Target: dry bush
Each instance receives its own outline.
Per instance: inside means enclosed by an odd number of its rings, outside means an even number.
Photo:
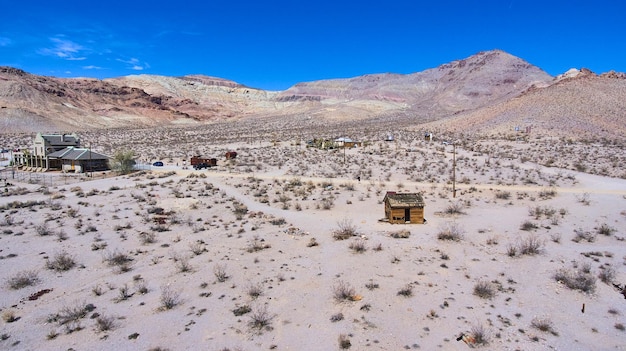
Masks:
[[[554,328],[553,324],[551,320],[547,318],[542,318],[536,317],[532,319],[531,323],[531,327],[532,327],[541,331],[550,333],[556,336],[558,334],[554,329]]]
[[[579,228],[574,230],[575,234],[574,238],[571,240],[577,243],[583,240],[584,240],[590,243],[595,241],[596,239],[597,234]]]
[[[472,339],[474,344],[477,345],[481,346],[488,345],[489,343],[489,336],[487,331],[482,324],[477,324],[472,326],[470,332],[470,336]]]
[[[12,323],[20,319],[17,316],[17,315],[14,310],[10,309],[6,309],[8,310],[3,311],[2,316],[2,320],[6,322],[7,323]]]
[[[401,288],[397,293],[397,295],[403,296],[406,297],[411,297],[413,294],[413,287],[411,284],[407,284],[407,285]]]
[[[444,213],[451,215],[462,214],[466,214],[463,210],[463,205],[460,201],[449,204],[446,208],[445,207]]]
[[[113,330],[116,326],[116,322],[114,317],[110,316],[104,316],[102,315],[96,318],[96,330],[102,332],[109,331]]]
[[[481,298],[488,299],[494,298],[496,290],[493,284],[487,281],[482,280],[475,284],[473,291],[473,294]]]
[[[67,271],[71,269],[76,266],[76,263],[74,257],[65,251],[59,252],[61,253],[56,253],[53,258],[46,261],[46,267],[51,270],[59,271],[59,272],[63,271]]]
[[[160,301],[161,305],[161,309],[168,310],[172,309],[181,303],[180,293],[174,290],[169,286],[162,286],[161,289]]]
[[[366,240],[362,239],[356,239],[350,243],[349,248],[355,252],[356,253],[363,253],[367,251],[367,247]]]
[[[249,244],[246,250],[247,252],[251,253],[259,251],[266,249],[271,248],[270,244],[265,243],[265,239],[260,238],[258,235],[255,235],[252,240]]]
[[[260,331],[264,329],[269,330],[271,329],[271,323],[273,316],[268,312],[266,304],[261,306],[254,308],[250,315],[251,321],[250,319],[249,325],[254,329]]]
[[[60,311],[55,314],[48,317],[48,322],[55,322],[62,326],[65,326],[67,332],[70,333],[82,329],[80,322],[87,314],[89,312],[94,310],[96,308],[91,304],[80,303],[76,303],[71,306],[64,306]]]
[[[103,260],[108,266],[113,267],[120,273],[129,272],[131,269],[130,265],[133,259],[129,254],[122,253],[116,250],[112,252],[106,252],[104,255]]]
[[[437,234],[437,238],[440,240],[457,241],[457,242],[462,240],[464,236],[464,231],[457,223],[453,222],[449,222],[441,225]]]
[[[355,301],[357,296],[354,288],[348,283],[340,279],[332,288],[333,294],[334,299],[338,302],[347,301]]]
[[[11,277],[8,278],[6,283],[9,288],[15,290],[23,288],[29,286],[36,285],[40,281],[38,276],[38,272],[33,270],[26,270],[17,273]]]
[[[253,299],[255,299],[259,297],[263,294],[263,288],[262,284],[253,284],[251,283],[247,286],[246,290],[247,294]]]
[[[543,250],[544,242],[534,235],[530,235],[524,239],[519,243],[518,248],[519,254],[524,255],[534,255],[539,254]]]
[[[595,291],[596,283],[596,278],[592,275],[588,266],[582,266],[584,267],[569,269],[561,269],[555,273],[554,278],[557,281],[563,284],[569,288],[575,290],[579,290],[586,293],[592,293]]]
[[[532,221],[526,220],[520,226],[520,230],[526,231],[530,231],[538,228],[538,226],[534,223]]]
[[[600,266],[601,269],[598,275],[598,277],[603,283],[607,284],[611,284],[614,282],[616,275],[616,270],[611,266]]]
[[[604,223],[597,228],[597,233],[603,235],[609,236],[616,232],[616,229],[612,227],[605,223]]]
[[[342,349],[348,349],[352,346],[349,337],[345,334],[340,334],[338,338],[339,348]]]
[[[511,193],[507,191],[497,191],[495,194],[496,199],[499,199],[506,200],[510,199]]]
[[[216,264],[214,267],[213,272],[219,283],[220,282],[225,282],[229,277],[227,273],[226,272],[226,266],[221,264]]]
[[[352,221],[348,219],[344,219],[337,222],[337,229],[333,231],[333,238],[336,240],[343,240],[359,235],[358,227],[352,223]]]
[[[245,314],[251,312],[252,309],[247,305],[241,305],[243,306],[239,306],[233,310],[232,311],[235,316],[240,316]]]

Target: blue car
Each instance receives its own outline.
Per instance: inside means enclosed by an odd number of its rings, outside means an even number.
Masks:
[[[158,162],[154,162],[153,165],[154,166],[160,167],[164,166],[163,162],[161,161],[156,161]]]

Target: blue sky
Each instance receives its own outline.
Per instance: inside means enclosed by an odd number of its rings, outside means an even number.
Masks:
[[[486,50],[501,49],[540,67],[553,76],[574,67],[586,67],[597,73],[613,70],[626,72],[626,0],[569,1],[473,0],[408,1],[278,0],[132,1],[90,1],[60,0],[56,1],[0,0],[0,65],[18,67],[30,73],[63,77],[89,77],[104,78],[135,74],[155,74],[173,76],[201,74],[229,79],[253,87],[272,90],[283,90],[298,82],[335,78],[345,78],[374,73],[414,73]]]

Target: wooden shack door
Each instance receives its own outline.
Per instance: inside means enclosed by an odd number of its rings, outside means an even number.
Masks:
[[[410,222],[411,220],[410,212],[411,212],[409,208],[408,208],[406,209],[405,210],[405,220],[406,222]]]

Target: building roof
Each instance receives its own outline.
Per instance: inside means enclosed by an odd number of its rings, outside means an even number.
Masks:
[[[78,146],[80,143],[80,139],[74,134],[39,134],[48,144],[56,146]]]
[[[92,151],[89,149],[83,148],[67,147],[67,148],[57,151],[48,155],[48,157],[53,158],[65,160],[98,160],[109,159],[109,157]]]
[[[385,202],[389,202],[390,206],[394,208],[400,208],[423,207],[425,206],[423,199],[421,195],[417,193],[405,193],[387,192],[384,199]]]

